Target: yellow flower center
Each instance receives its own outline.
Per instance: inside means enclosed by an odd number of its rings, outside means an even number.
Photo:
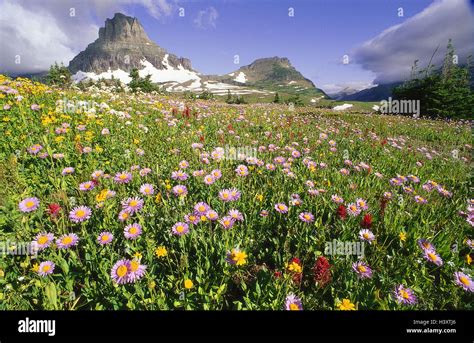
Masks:
[[[136,205],[137,207],[138,202],[135,200],[131,200],[129,204],[129,206],[135,207]]]
[[[108,240],[109,238],[109,236],[107,235],[103,235],[101,238],[102,241],[104,242]]]
[[[127,175],[126,174],[122,174],[118,177],[122,180],[123,180],[127,178]]]
[[[86,211],[85,211],[81,209],[82,210],[77,210],[76,212],[76,216],[80,218],[84,217],[86,215]]]
[[[72,243],[73,240],[72,237],[68,236],[64,237],[62,240],[62,244],[67,245],[71,243]]]
[[[437,260],[437,256],[433,253],[428,253],[428,257],[433,261],[436,261]]]
[[[285,206],[284,205],[280,205],[277,207],[281,210],[285,210]]]
[[[137,229],[136,227],[132,227],[129,229],[129,233],[133,235],[137,233]]]
[[[25,205],[28,209],[29,208],[33,207],[35,203],[34,202],[30,200],[31,201],[27,201]]]
[[[41,236],[40,238],[39,236],[37,243],[41,245],[46,244],[48,240],[48,237],[46,236]]]
[[[408,292],[407,292],[404,290],[400,290],[400,295],[405,299],[409,299],[409,295]]]
[[[462,283],[467,286],[470,284],[469,280],[467,280],[469,279],[463,276],[460,276],[459,279],[461,282]]]
[[[368,233],[364,233],[363,236],[365,239],[369,239],[369,234]]]
[[[297,304],[293,303],[291,303],[289,307],[291,309],[289,310],[295,311],[300,310]]]
[[[49,271],[51,269],[50,265],[44,265],[43,268],[43,272],[45,272],[45,273]]]
[[[179,233],[183,232],[184,231],[184,227],[181,225],[180,225],[176,227],[176,231]]]
[[[123,277],[127,274],[128,270],[126,266],[124,265],[122,265],[118,267],[116,271],[117,276],[122,277]]]
[[[137,271],[140,265],[138,261],[134,260],[132,260],[130,264],[130,268],[132,272],[133,272]]]
[[[358,268],[359,271],[363,273],[367,271],[367,270],[363,265],[359,265]]]

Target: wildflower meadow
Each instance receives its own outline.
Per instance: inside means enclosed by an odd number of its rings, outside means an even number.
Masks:
[[[152,93],[115,92],[113,87],[95,86],[85,90],[52,88],[26,79],[0,76],[0,309],[5,310],[171,310],[175,309],[198,310],[434,310],[473,309],[474,200],[469,192],[472,157],[472,135],[469,121],[436,120],[370,113],[336,112],[309,106],[288,106],[284,104],[233,104]]]

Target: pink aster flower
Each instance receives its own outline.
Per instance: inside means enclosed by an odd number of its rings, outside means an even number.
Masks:
[[[274,207],[276,211],[280,213],[285,214],[288,212],[288,206],[283,203],[276,203]]]
[[[361,261],[359,261],[352,264],[352,268],[357,274],[361,279],[370,278],[372,277],[372,269],[365,263]]]
[[[128,172],[124,171],[117,173],[114,178],[114,180],[116,183],[123,184],[129,183],[132,179],[132,174]]]
[[[55,264],[51,261],[43,261],[45,262],[41,262],[38,268],[38,274],[43,277],[44,277],[53,273],[55,268]]]
[[[363,229],[359,231],[359,235],[360,239],[361,239],[365,241],[369,242],[370,245],[375,239],[375,235],[369,230],[367,229]]]
[[[124,234],[125,238],[133,240],[138,238],[142,233],[142,229],[141,225],[137,223],[127,225],[124,229]]]
[[[294,311],[299,311],[303,310],[301,299],[294,295],[295,294],[290,293],[286,298],[285,300],[285,304],[284,308],[285,310]]]
[[[230,216],[224,216],[219,222],[223,227],[226,231],[227,230],[233,227],[235,220]]]
[[[34,238],[34,242],[33,240],[32,244],[35,244],[37,249],[40,251],[50,246],[51,243],[54,239],[55,238],[53,234],[51,233],[40,233]]]
[[[412,290],[402,285],[398,285],[395,289],[394,291],[394,295],[395,299],[399,304],[403,304],[410,305],[416,304],[417,300],[416,296]]]
[[[112,242],[113,238],[113,234],[110,232],[102,232],[97,238],[97,242],[101,245],[106,245]]]
[[[56,245],[57,245],[59,249],[67,249],[78,244],[79,239],[77,235],[73,233],[69,233],[71,234],[65,234],[59,237],[56,241]]]
[[[474,283],[472,279],[466,274],[462,272],[456,272],[454,273],[455,283],[459,286],[460,286],[465,290],[470,292],[474,292]]]
[[[143,208],[143,203],[144,203],[143,199],[142,199],[138,197],[133,197],[135,198],[129,198],[123,201],[122,201],[121,205],[123,210],[131,214],[131,215],[139,211]]]
[[[31,212],[37,209],[38,209],[40,203],[39,199],[35,197],[30,197],[32,198],[27,198],[23,200],[19,203],[19,207],[20,211],[25,212],[23,213]]]
[[[153,185],[149,184],[143,184],[140,188],[140,193],[142,193],[144,195],[153,195],[154,193],[154,189]]]
[[[83,206],[79,206],[70,211],[69,216],[70,220],[76,223],[82,222],[87,220],[91,217],[92,211],[89,207]]]
[[[361,209],[354,203],[350,203],[347,207],[347,211],[350,215],[354,216],[358,216],[361,212]]]
[[[95,184],[91,181],[86,181],[88,182],[81,183],[79,186],[79,190],[84,191],[89,191],[95,188]]]
[[[172,190],[174,195],[177,196],[186,196],[188,192],[186,186],[182,185],[175,185]]]
[[[181,236],[186,234],[189,232],[189,228],[188,224],[180,222],[179,222],[172,226],[172,233],[175,235]]]
[[[299,219],[302,221],[306,223],[312,223],[314,220],[314,215],[309,212],[302,212],[301,214],[300,212]]]

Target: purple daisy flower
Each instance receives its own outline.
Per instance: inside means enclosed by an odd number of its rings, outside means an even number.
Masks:
[[[286,298],[285,300],[285,304],[284,309],[287,310],[293,311],[298,310],[303,310],[301,299],[294,295],[295,294],[290,293]]]
[[[175,196],[186,196],[188,192],[186,186],[182,185],[177,185],[173,187],[172,190]]]
[[[34,211],[34,210],[38,209],[40,203],[38,198],[34,197],[30,197],[32,198],[27,198],[23,200],[19,203],[19,209],[23,212],[25,213]]]
[[[230,192],[231,197],[231,201],[235,201],[239,200],[241,196],[241,192],[237,189],[235,188],[233,188],[229,190]]]
[[[71,234],[65,234],[59,237],[56,241],[56,245],[57,245],[59,249],[67,249],[78,244],[79,239],[77,235],[73,233],[69,233]]]
[[[367,229],[363,229],[359,231],[359,236],[362,240],[367,241],[368,241],[370,245],[375,239],[375,235],[369,230]]]
[[[359,261],[352,264],[352,268],[357,274],[361,279],[370,278],[372,277],[372,269],[365,263],[361,261]]]
[[[142,229],[141,225],[137,223],[127,225],[124,229],[124,234],[125,238],[133,240],[137,238],[141,235],[142,231]]]
[[[43,147],[39,144],[35,144],[33,145],[26,150],[30,153],[30,154],[35,155],[43,149]]]
[[[368,205],[366,200],[362,198],[358,198],[357,200],[356,198],[356,205],[362,210],[368,210]]]
[[[406,304],[411,305],[416,303],[417,299],[414,293],[411,289],[407,288],[402,285],[398,285],[395,289],[394,292],[395,300],[400,304]]]
[[[204,177],[204,182],[206,185],[210,185],[214,183],[216,180],[213,176],[209,174]]]
[[[129,198],[123,201],[122,202],[122,209],[127,212],[131,214],[133,214],[141,210],[143,206],[143,199],[136,197],[132,198]]]
[[[113,235],[111,232],[102,232],[97,238],[97,242],[101,245],[106,245],[112,242],[114,236]]]
[[[231,193],[229,189],[225,189],[221,191],[220,191],[218,195],[221,200],[225,202],[228,202],[232,200]]]
[[[133,260],[129,261],[128,267],[128,271],[127,282],[131,283],[135,282],[143,277],[145,274],[147,266],[140,263],[141,262],[137,259],[131,259]]]
[[[203,202],[198,202],[194,207],[194,209],[198,215],[205,215],[210,208],[211,207],[207,204]]]
[[[172,179],[177,180],[183,181],[187,179],[188,178],[188,174],[181,170],[177,170],[179,171],[173,171],[171,177]]]
[[[81,183],[79,186],[79,190],[84,191],[89,191],[93,189],[94,189],[95,186],[93,182],[91,181],[86,181],[88,182]]]
[[[242,221],[244,220],[243,216],[241,212],[235,209],[231,209],[228,214],[230,217],[236,221]]]
[[[212,210],[209,210],[206,214],[206,218],[212,221],[214,221],[218,219],[219,217],[218,213],[215,211],[211,209]]]
[[[231,229],[233,226],[235,222],[235,220],[230,216],[224,216],[219,222],[223,227],[226,230]]]
[[[82,222],[87,220],[91,217],[92,212],[90,208],[85,206],[79,206],[70,211],[69,216],[70,220],[76,223]]]
[[[240,176],[243,177],[248,175],[249,173],[247,166],[243,165],[239,165],[235,170],[235,171],[239,177]]]
[[[123,210],[121,211],[120,212],[118,216],[119,221],[125,221],[129,218],[130,218],[131,213],[125,210]]]
[[[414,200],[418,203],[426,204],[428,201],[424,198],[418,195],[415,195],[414,198]]]
[[[54,235],[51,233],[40,233],[33,239],[35,240],[31,243],[34,244],[35,244],[37,249],[40,251],[50,246],[51,243],[54,239]]]
[[[306,223],[312,223],[314,220],[314,215],[309,212],[302,212],[301,214],[300,212],[299,219],[302,221]]]
[[[474,292],[474,283],[472,279],[466,274],[461,272],[456,272],[454,273],[455,283],[460,286],[465,290],[470,292]]]
[[[425,239],[419,239],[417,242],[419,246],[422,250],[431,250],[435,251],[435,249],[434,245],[427,240]]]
[[[216,170],[212,170],[211,172],[212,178],[213,176],[215,180],[216,180],[220,179],[222,176],[222,172],[218,169],[214,169]]]
[[[179,222],[172,226],[172,233],[175,235],[181,236],[186,234],[189,232],[189,228],[188,224],[180,222]]]
[[[154,193],[154,189],[153,185],[149,184],[143,184],[140,188],[140,193],[144,195],[153,195]]]
[[[280,213],[285,214],[288,212],[288,208],[286,204],[282,203],[276,203],[274,207],[276,211]]]
[[[342,204],[344,201],[344,199],[336,194],[335,194],[331,196],[332,201],[336,203],[337,204]]]
[[[198,224],[200,220],[199,216],[194,213],[186,214],[184,218],[186,223],[190,223],[196,225],[194,224]]]
[[[122,171],[122,172],[117,173],[114,178],[114,180],[116,183],[123,184],[129,183],[132,179],[132,174],[126,171]]]
[[[67,167],[63,169],[61,173],[63,176],[73,174],[75,170],[74,169],[73,167]]]
[[[347,207],[347,212],[351,215],[353,216],[357,216],[361,213],[361,209],[354,203],[349,203]]]
[[[428,261],[433,263],[438,266],[442,266],[443,265],[443,261],[439,255],[437,254],[435,250],[424,250],[424,255],[423,257]]]
[[[111,271],[111,277],[114,282],[118,284],[123,284],[128,282],[128,278],[130,261],[126,259],[121,259],[123,260],[119,260],[112,268]]]
[[[55,268],[55,264],[51,261],[43,261],[45,262],[41,262],[38,268],[38,274],[43,277],[44,277],[53,273]]]

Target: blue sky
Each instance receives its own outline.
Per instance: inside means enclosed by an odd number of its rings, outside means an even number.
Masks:
[[[158,20],[149,15],[143,7],[131,6],[126,10],[140,19],[151,39],[175,54],[190,58],[195,68],[203,73],[216,74],[228,73],[238,68],[234,63],[234,55],[238,54],[240,58],[240,66],[248,64],[258,58],[274,56],[288,57],[294,66],[317,85],[336,83],[343,83],[348,81],[371,82],[375,76],[372,72],[364,70],[356,64],[342,64],[342,58],[346,53],[351,59],[351,50],[391,26],[400,23],[419,12],[430,4],[431,0],[383,0],[330,0],[270,1],[201,1],[182,3],[186,17],[176,16],[162,20]],[[219,14],[214,27],[197,28],[193,22],[199,10],[213,6]],[[398,17],[398,10],[401,6],[404,10],[404,17]],[[288,15],[290,7],[294,8],[294,18]]]
[[[173,54],[191,59],[194,68],[205,74],[221,74],[230,72],[259,58],[273,56],[288,57],[294,66],[318,86],[331,93],[345,87],[362,88],[372,83],[394,82],[404,79],[415,59],[419,59],[422,66],[439,44],[440,52],[435,58],[435,63],[442,61],[447,40],[452,37],[462,64],[469,54],[474,54],[474,18],[472,0],[220,0],[53,0],[0,0],[0,72],[20,73],[46,70],[55,60],[67,65],[71,59],[98,37],[98,30],[116,11],[137,17],[152,40]],[[342,57],[349,55],[350,64],[342,64]],[[234,55],[239,55],[240,63],[234,65]],[[21,64],[16,63],[15,56],[22,56]],[[288,15],[290,7],[294,9],[294,17]],[[179,16],[180,8],[184,8],[184,17]],[[404,16],[398,16],[401,7]],[[74,16],[69,15],[72,8],[75,12]]]

